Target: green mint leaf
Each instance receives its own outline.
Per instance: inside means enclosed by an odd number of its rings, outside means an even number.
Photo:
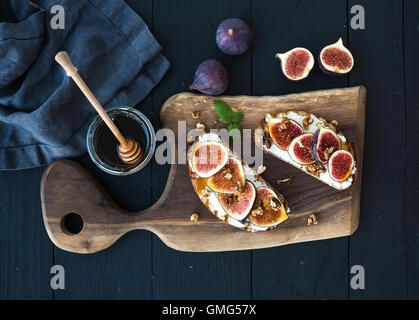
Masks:
[[[244,115],[240,112],[235,112],[233,113],[231,118],[232,122],[237,123],[241,121],[244,117]]]
[[[230,124],[232,121],[232,117],[230,116],[220,116],[220,121],[225,124]]]
[[[224,102],[220,100],[214,100],[214,106],[216,111],[219,116],[225,120],[230,120],[228,123],[231,122],[231,118],[233,113],[229,105],[228,105]]]
[[[241,131],[240,133],[241,128],[240,125],[233,123],[228,125],[228,130],[231,137],[232,135],[233,139],[233,140],[238,139],[240,139],[241,135]]]

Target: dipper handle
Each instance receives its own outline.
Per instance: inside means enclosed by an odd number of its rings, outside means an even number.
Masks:
[[[56,54],[55,59],[63,68],[66,72],[67,76],[71,77],[78,86],[83,93],[99,114],[103,120],[118,140],[122,148],[127,147],[127,141],[116,126],[104,109],[83,80],[78,73],[78,69],[73,65],[69,56],[66,51],[62,51]]]

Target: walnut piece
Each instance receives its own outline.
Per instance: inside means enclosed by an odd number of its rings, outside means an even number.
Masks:
[[[257,174],[259,174],[259,175],[266,171],[267,167],[266,169],[266,166],[259,166],[257,169]]]
[[[196,125],[196,128],[202,130],[204,130],[204,132],[206,128],[204,124],[198,122]]]
[[[289,120],[287,118],[283,117],[281,119],[281,123],[279,127],[282,130],[286,130],[289,126]]]
[[[310,117],[312,116],[308,115],[304,117],[302,121],[302,123],[304,127],[305,128],[310,127],[308,126],[314,122],[314,120]]]
[[[335,125],[330,125],[328,126],[330,130],[331,129],[334,133],[337,133],[337,129]]]
[[[320,175],[322,173],[326,172],[326,169],[321,165],[316,163],[307,166],[307,171],[313,174]]]
[[[193,136],[188,136],[187,141],[187,143],[191,143],[195,141],[195,137]]]
[[[276,182],[278,186],[289,185],[293,180],[293,176],[290,176],[290,177],[283,179],[277,180],[277,182]]]
[[[190,217],[190,221],[193,222],[197,222],[199,219],[199,214],[197,213],[193,213]]]
[[[334,147],[332,146],[327,148],[326,148],[323,153],[323,157],[324,155],[325,160],[329,160],[330,156],[333,152],[334,151]]]
[[[193,113],[192,111],[192,116],[194,119],[198,119],[200,115],[200,112],[198,111],[194,111]]]
[[[205,197],[209,197],[211,193],[208,189],[205,188],[201,190],[201,195]]]
[[[261,215],[263,215],[263,209],[261,207],[257,207],[257,208],[251,211],[251,215],[255,217]]]
[[[224,174],[224,178],[228,180],[232,179],[232,174],[229,172],[228,172]]]
[[[336,120],[332,120],[331,122],[334,126],[338,126],[339,124],[340,123]]]
[[[315,224],[314,225],[318,224],[318,220],[316,215],[313,213],[312,213],[308,216],[307,225],[311,225]]]

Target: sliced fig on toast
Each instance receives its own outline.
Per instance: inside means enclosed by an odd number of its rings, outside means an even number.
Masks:
[[[288,152],[292,160],[300,164],[311,164],[315,162],[315,160],[311,153],[311,148],[312,142],[314,138],[314,134],[310,133],[306,133],[296,137],[292,141],[289,147]]]
[[[288,150],[290,144],[294,138],[302,134],[303,130],[301,126],[296,122],[292,120],[285,117],[279,118],[271,118],[269,122],[269,132],[271,137],[273,141],[280,149],[284,150]]]
[[[284,221],[288,218],[285,207],[280,199],[277,195],[276,192],[271,189],[265,187],[257,188],[257,193],[253,208],[249,217],[250,221],[255,225],[259,227],[273,227]]]
[[[330,158],[328,162],[329,174],[331,178],[337,181],[344,181],[351,175],[354,165],[354,159],[351,153],[345,150],[339,150],[334,152]]]
[[[222,169],[226,164],[228,160],[228,151],[226,147],[222,144],[218,142],[214,141],[205,141],[198,144],[193,151],[192,158],[192,163],[195,173],[199,176],[203,178],[207,178],[213,175]]]
[[[338,190],[345,190],[351,186],[356,176],[357,171],[356,164],[354,157],[354,150],[349,140],[337,126],[334,121],[329,122],[328,120],[309,112],[301,110],[289,110],[279,112],[267,113],[260,123],[254,135],[254,140],[257,147],[306,173],[332,187]],[[350,154],[346,156],[341,155],[334,161],[329,161],[335,153],[344,149]],[[350,165],[336,164],[342,162],[344,157]],[[286,125],[282,125],[285,119]]]
[[[218,193],[218,199],[221,205],[228,215],[233,218],[237,220],[242,220],[246,218],[250,212],[253,206],[256,196],[256,190],[254,186],[250,181],[246,181],[242,192],[238,194],[230,194]]]
[[[209,188],[216,192],[221,193],[237,194],[241,192],[245,184],[245,175],[243,167],[241,161],[238,159],[233,157],[229,157],[226,165],[219,171],[215,174],[208,178],[207,184]]]
[[[212,133],[206,133],[199,136],[188,150],[187,155],[189,172],[193,188],[200,200],[208,209],[213,214],[219,219],[237,228],[252,232],[257,232],[269,230],[276,224],[267,222],[265,228],[262,221],[258,227],[258,225],[252,223],[249,218],[250,211],[252,210],[256,197],[256,188],[271,188],[267,182],[260,176],[231,149],[228,144],[221,139],[218,134]],[[224,155],[224,147],[227,151],[227,156],[223,167],[214,167],[208,170],[200,165],[199,149],[203,148],[205,153],[207,148],[216,150],[217,158],[223,159]],[[286,213],[291,212],[285,199],[281,194],[274,192],[277,200],[272,200],[282,206]],[[279,222],[284,220],[278,219]],[[218,148],[220,144],[222,147]]]
[[[332,129],[322,127],[315,132],[313,141],[312,146],[312,154],[316,161],[323,164],[327,163],[332,153],[340,149],[340,141],[336,133]]]

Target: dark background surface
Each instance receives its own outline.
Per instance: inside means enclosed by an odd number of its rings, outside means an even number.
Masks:
[[[179,92],[187,91],[199,63],[208,58],[220,59],[229,73],[231,84],[226,94],[275,95],[319,89],[363,85],[367,87],[367,113],[360,225],[354,236],[261,250],[217,253],[185,253],[172,250],[148,231],[135,231],[128,234],[107,250],[91,255],[79,255],[59,250],[50,242],[42,222],[40,200],[40,179],[45,168],[0,173],[0,299],[302,299],[330,299],[419,298],[419,219],[418,215],[419,179],[419,129],[419,91],[417,77],[419,73],[419,2],[415,0],[298,0],[281,1],[255,0],[131,0],[127,3],[142,16],[162,46],[172,66],[160,85],[138,106],[159,128],[159,110],[166,99]],[[295,83],[283,78],[274,54],[298,46],[308,47],[315,55],[324,46],[337,40],[341,36],[354,55],[355,67],[348,76],[334,78],[323,75],[316,65],[307,80]],[[169,168],[152,163],[133,177],[117,178],[99,172],[86,156],[79,161],[93,171],[121,207],[137,211],[157,201],[164,188]],[[239,16],[253,28],[255,40],[251,50],[239,57],[229,57],[219,51],[215,43],[215,30],[222,19]],[[65,290],[52,290],[50,286],[50,267],[56,264],[64,266],[66,273]],[[350,7],[359,4],[365,8],[366,30],[353,30],[350,26]],[[351,266],[361,264],[366,272],[365,290],[354,290],[350,288]],[[0,0],[0,21],[14,21],[7,0]]]

